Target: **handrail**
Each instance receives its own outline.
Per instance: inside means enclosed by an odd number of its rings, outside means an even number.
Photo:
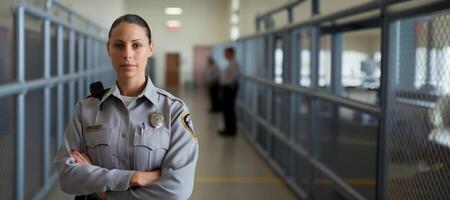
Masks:
[[[310,97],[319,99],[350,108],[366,113],[374,115],[378,117],[381,116],[381,108],[378,106],[366,103],[351,99],[343,97],[339,97],[334,95],[318,91],[312,91],[312,90],[295,85],[289,84],[278,84],[268,79],[259,77],[255,77],[241,74],[243,75],[240,75],[242,79],[246,79],[266,85],[283,89],[288,91],[297,92]]]
[[[111,71],[113,69],[109,66],[104,66],[104,67],[88,70],[81,72],[66,75],[62,76],[54,76],[50,78],[44,78],[33,80],[29,80],[25,82],[12,83],[3,85],[0,85],[0,98],[7,96],[15,95],[29,91],[43,88],[47,86],[54,86],[60,83],[63,83],[74,80],[84,77],[105,72]]]

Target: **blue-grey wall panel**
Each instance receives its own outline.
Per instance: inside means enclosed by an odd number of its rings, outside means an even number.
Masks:
[[[26,190],[25,197],[26,199],[30,199],[41,189],[43,177],[42,178],[43,146],[43,128],[44,124],[43,115],[43,90],[34,90],[27,93],[25,97],[25,192]]]
[[[31,29],[27,29],[25,33],[25,79],[28,80],[43,78],[44,73],[43,60],[44,52],[43,50],[42,33]]]
[[[13,52],[12,43],[13,45],[12,34],[11,29],[7,27],[1,27],[0,25],[0,85],[8,83],[14,82],[15,78],[15,71],[13,65]]]
[[[0,161],[0,199],[13,199],[14,185],[14,169],[15,149],[14,151],[15,143],[15,136],[16,130],[15,126],[16,122],[15,112],[16,104],[16,97],[4,97],[0,99],[0,113],[2,113],[0,116]]]

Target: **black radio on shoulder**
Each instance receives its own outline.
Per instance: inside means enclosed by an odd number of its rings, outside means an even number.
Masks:
[[[99,99],[100,100],[101,100],[103,96],[109,89],[110,88],[105,89],[102,82],[98,81],[99,82],[95,82],[91,84],[90,85],[90,95],[87,97],[94,97]]]

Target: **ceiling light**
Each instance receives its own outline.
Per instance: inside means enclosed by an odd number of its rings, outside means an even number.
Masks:
[[[169,7],[165,8],[165,13],[168,15],[181,15],[183,11],[181,8],[177,7]]]

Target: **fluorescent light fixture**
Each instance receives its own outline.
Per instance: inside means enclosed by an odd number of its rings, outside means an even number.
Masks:
[[[181,15],[183,11],[181,8],[177,7],[169,7],[165,8],[165,13],[168,15]]]

